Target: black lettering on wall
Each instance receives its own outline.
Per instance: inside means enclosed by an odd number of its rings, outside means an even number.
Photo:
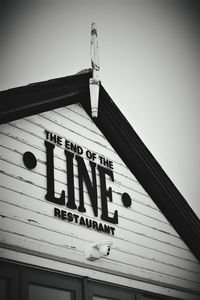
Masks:
[[[64,151],[67,159],[67,178],[68,196],[68,201],[66,205],[68,208],[72,209],[76,209],[77,207],[75,202],[74,187],[74,178],[73,163],[73,159],[74,155],[73,153],[66,150]]]
[[[112,203],[112,189],[110,186],[107,190],[106,183],[106,175],[110,175],[109,176],[113,182],[114,180],[113,171],[105,168],[99,165],[98,168],[100,177],[101,195],[102,212],[101,219],[108,222],[116,224],[118,224],[118,212],[119,211],[115,210],[113,218],[108,216],[108,208],[107,197]]]
[[[81,215],[79,224],[85,226],[86,226],[84,218],[83,218]]]
[[[91,181],[86,167],[84,162],[83,158],[77,155],[76,154],[76,158],[78,165],[78,169],[79,189],[79,199],[80,203],[78,209],[78,211],[82,212],[86,212],[86,210],[84,204],[83,181],[84,182],[85,182],[89,195],[91,202],[93,210],[95,216],[98,216],[97,194],[96,172],[95,170],[96,166],[96,164],[95,163],[91,161],[89,162],[91,167],[92,173],[92,183]]]
[[[61,209],[55,208],[54,209],[54,216],[60,218],[61,217],[60,210]]]
[[[55,196],[55,191],[54,172],[54,158],[53,154],[55,146],[56,145],[54,145],[47,141],[45,141],[46,152],[46,156],[47,174],[47,193],[45,197],[48,201],[61,205],[64,205],[65,203],[65,192],[63,189],[61,192],[60,198]]]

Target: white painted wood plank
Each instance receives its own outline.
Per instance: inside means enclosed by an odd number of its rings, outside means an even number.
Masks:
[[[134,232],[139,233],[142,235],[151,237],[151,238],[175,245],[184,249],[186,249],[185,244],[177,237],[170,234],[166,234],[165,232],[161,231],[155,227],[147,227],[139,223],[132,221],[122,218],[120,218],[119,223],[121,228],[129,228],[130,231],[132,231],[132,227]],[[4,161],[0,161],[1,169],[6,173],[8,169],[10,174],[17,174],[17,177],[25,180],[32,183],[33,186],[37,184],[41,187],[46,187],[46,180],[45,176],[43,176],[37,173],[37,177],[33,171],[28,170],[24,168],[19,168],[18,166],[10,164]],[[55,171],[55,178],[59,177],[59,181],[55,182],[55,191],[59,193],[59,195],[62,190],[66,190],[66,185],[60,181],[60,177],[66,174],[62,173],[64,174],[57,176]],[[84,194],[88,204],[90,203],[90,201],[87,193]],[[87,211],[90,211],[89,216],[93,215],[91,210],[87,207]],[[113,207],[113,213],[116,207],[117,208],[114,204],[108,206]],[[78,199],[78,187],[76,190],[76,199]],[[112,211],[111,209],[108,211]],[[133,223],[134,222],[134,226]]]
[[[53,235],[43,230],[43,234],[38,234],[34,227],[27,227],[27,224],[20,224],[15,221],[9,220],[8,223],[5,217],[2,223],[3,223],[3,228],[8,227],[7,232],[1,231],[0,238],[1,236],[1,242],[11,245],[15,244],[23,248],[31,249],[41,253],[40,255],[44,253],[49,254],[60,257],[65,257],[69,260],[74,261],[84,262],[88,267],[91,263],[84,258],[84,254],[76,250],[73,245],[66,243],[68,242],[64,240],[64,236],[60,238],[59,234]],[[175,284],[179,286],[183,286],[197,290],[199,290],[199,284],[195,281],[199,279],[197,276],[193,276],[192,280],[187,280],[181,277],[172,276],[168,276],[167,274],[154,270],[149,269],[138,266],[138,260],[132,261],[127,261],[127,263],[121,264],[117,257],[118,253],[113,249],[111,254],[109,258],[103,258],[100,260],[92,263],[92,264],[100,267],[119,272],[136,276],[144,277],[148,276],[153,280],[157,280],[170,284]],[[46,237],[46,232],[50,240],[50,242]],[[13,230],[13,224],[14,226],[14,232],[8,230]],[[20,232],[19,236],[17,233],[18,229]],[[56,244],[53,244],[55,240]]]
[[[152,249],[157,250],[162,253],[166,253],[173,256],[179,256],[186,259],[186,260],[190,260],[195,261],[195,259],[193,255],[192,255],[190,251],[175,247],[172,245],[166,243],[162,243],[156,240],[149,239],[148,237],[145,237],[139,234],[127,232],[127,230],[122,230],[122,228],[119,232],[117,227],[116,229],[117,234],[116,232],[117,237],[123,241],[129,241],[134,244],[132,245],[137,245],[145,247],[148,249]],[[10,178],[11,182],[16,186],[16,189],[19,189],[19,193],[26,192],[25,197],[27,193],[28,192],[26,191],[33,190],[25,186],[28,185],[29,187],[29,184],[21,182],[22,181],[16,181],[12,178]],[[34,186],[35,190],[31,196],[34,200],[35,196],[39,197],[41,192],[40,189],[36,189]],[[52,207],[55,205],[51,203]]]
[[[85,135],[89,134],[89,136],[93,136],[97,137],[97,140],[101,140],[102,144],[106,145],[108,149],[109,149],[113,152],[114,150],[102,133],[96,126],[92,120],[91,121],[84,118],[80,117],[80,115],[73,114],[73,116],[71,115],[73,111],[66,111],[63,109],[58,110],[53,110],[50,112],[39,114],[50,119],[54,122],[58,124],[62,124],[64,128],[65,127],[71,128],[69,127],[72,127],[67,124],[71,124],[73,129],[77,128],[77,132],[78,132],[85,136]]]
[[[41,242],[43,240],[52,244],[59,245],[63,247],[72,247],[80,251],[85,251],[81,247],[83,246],[85,241],[94,241],[99,238],[101,239],[102,234],[91,231],[89,237],[84,227],[78,226],[71,223],[61,222],[50,216],[44,215],[38,212],[28,211],[24,208],[6,203],[2,203],[2,213],[4,217],[2,224],[2,230],[10,232],[17,230],[17,233],[22,233],[22,227],[18,230],[16,227],[23,222],[23,228],[30,227],[31,235],[34,239],[38,238]],[[121,252],[113,257],[110,256],[113,261],[119,261],[127,264],[152,270],[159,272],[168,272],[174,276],[196,280],[198,272],[200,277],[200,270],[188,270],[178,266],[171,265],[168,263],[163,264],[159,260],[147,259],[145,261],[145,267],[143,267],[142,262],[145,258],[138,255],[137,256],[133,255],[133,247],[127,244],[122,249],[121,242],[117,243],[117,237],[108,236],[109,238],[115,245],[114,249]],[[12,219],[9,223],[4,226],[5,217]],[[69,244],[66,246],[65,242],[63,246],[63,238],[67,240]],[[17,220],[17,226],[12,224],[13,220]],[[43,229],[47,229],[47,233],[43,233]],[[35,227],[39,227],[38,231]],[[80,244],[80,238],[82,242]]]
[[[92,119],[88,118],[87,118],[76,112],[72,110],[67,107],[63,107],[53,110],[53,112],[64,117],[69,119],[72,121],[73,121],[82,126],[84,125],[86,128],[91,129],[92,129],[92,131],[98,135],[102,136],[105,140],[105,138],[102,132],[97,128]],[[42,113],[41,114],[42,116]]]
[[[79,238],[83,239],[88,240],[87,232],[86,228],[81,228],[77,225],[72,223],[72,224],[64,222],[58,222],[53,216],[53,207],[47,203],[42,202],[35,199],[29,202],[29,206],[24,207],[24,203],[19,204],[21,202],[18,195],[17,201],[13,202],[14,206],[12,205],[12,201],[9,201],[8,197],[6,198],[1,196],[3,199],[4,203],[2,203],[2,210],[7,207],[7,217],[16,218],[18,211],[24,211],[21,216],[19,212],[17,220],[27,222],[31,222],[31,224],[35,223],[36,225],[39,224],[43,227],[47,229],[60,232],[65,234],[69,228],[70,235],[73,231],[73,236],[79,239]],[[115,241],[115,247],[125,252],[130,254],[135,253],[135,245],[134,245],[128,241],[127,242],[119,241],[116,245],[117,235],[114,239]],[[188,269],[188,264],[186,261],[185,268],[193,272],[200,272],[200,264],[193,264],[191,269]],[[161,255],[158,253],[154,255],[153,260],[161,261],[163,262]],[[90,242],[92,237],[95,241],[96,232],[90,232]],[[137,256],[142,257],[142,248],[140,246]],[[165,264],[169,264],[169,255],[165,261]],[[148,253],[144,251],[143,257],[148,257]],[[175,266],[176,261],[170,264]],[[6,205],[5,201],[9,202]],[[50,220],[48,222],[47,216]],[[28,200],[26,198],[26,203]],[[176,265],[179,267],[179,264]],[[123,246],[122,248],[121,243]],[[7,193],[12,194],[13,193]],[[16,200],[16,194],[15,197]]]
[[[92,263],[86,260],[83,253],[74,250],[71,244],[68,248],[68,243],[65,248],[57,244],[48,243],[44,240],[38,240],[36,236],[36,238],[30,238],[30,229],[31,231],[31,235],[35,236],[34,230],[29,228],[27,233],[24,225],[22,229],[23,234],[18,235],[11,232],[0,231],[1,242],[5,243],[9,245],[18,245],[18,247],[22,247],[26,252],[26,249],[36,251],[40,255],[52,255],[56,257],[65,258],[72,263],[75,261],[81,263],[85,263],[86,267],[91,265],[99,267],[103,269],[109,269],[110,271],[114,270],[122,274],[130,274],[128,275],[144,278],[148,277],[151,280],[156,280],[163,283],[174,284],[178,286],[183,286],[186,288],[191,288],[197,291],[199,290],[199,285],[193,281],[188,281],[184,279],[174,276],[170,276],[156,271],[154,272],[148,269],[137,267],[137,265],[123,264],[122,265],[119,261],[115,261],[111,258],[103,258],[100,260]],[[116,256],[114,248],[111,255]],[[19,226],[17,224],[17,229]]]
[[[28,133],[26,132],[28,126],[26,125],[24,129],[20,129],[14,126],[9,127],[8,125],[7,129],[3,132],[5,133],[12,137],[16,139],[20,139],[21,136],[21,141],[25,142],[25,144],[31,145],[30,140],[32,141],[32,145],[34,148],[43,149],[44,152],[44,144],[43,131],[40,131],[40,137],[32,134],[30,132]],[[142,196],[145,195],[149,198],[146,193],[143,189],[137,182],[135,179],[130,181],[129,187],[137,193],[142,193]],[[122,172],[121,167],[123,165],[118,166],[116,163],[116,169],[115,167],[114,171],[117,175],[117,172],[121,172],[121,174],[124,172],[129,172],[125,166]],[[55,150],[64,160],[64,151],[61,147],[57,146]],[[127,175],[123,175],[123,177],[128,178]],[[34,128],[34,132],[36,132],[36,128]],[[153,204],[156,209],[156,207],[152,202],[152,206]],[[84,154],[86,150],[86,148],[85,147]],[[82,157],[86,158],[85,155]]]
[[[24,178],[21,176],[24,176],[24,171],[21,173],[20,174],[18,177],[21,179]],[[29,183],[32,182],[30,177],[28,177],[28,181]],[[129,228],[131,227],[126,225],[128,224],[124,225],[125,228]],[[41,179],[39,181],[41,184]],[[8,169],[6,166],[5,169]],[[27,181],[27,177],[25,176],[26,177],[26,181]],[[135,232],[137,232],[137,230],[136,231],[132,230]],[[138,230],[139,233],[141,231],[139,230]],[[62,186],[61,189],[59,190],[62,190]],[[25,170],[26,172],[28,171],[26,170]],[[141,232],[140,235],[142,235]],[[28,173],[29,175],[29,172]]]
[[[74,104],[64,107],[65,109],[70,110],[79,115],[83,117],[85,117],[83,118],[93,122],[90,117],[84,109],[81,104]]]
[[[172,234],[176,236],[178,236],[171,226],[165,223],[159,222],[153,218],[152,221],[149,217],[139,214],[136,213],[132,210],[135,209],[135,203],[133,203],[133,209],[124,209],[122,205],[121,198],[121,194],[118,192],[116,192],[116,185],[112,183],[113,187],[113,191],[116,195],[114,197],[113,202],[123,208],[119,208],[122,210],[122,215],[126,216],[126,218],[132,219],[137,222],[143,222],[147,225],[156,227],[162,230]],[[22,168],[25,168],[23,163],[22,161],[22,157],[23,153],[18,153],[19,149],[15,150],[14,152],[10,150],[7,148],[0,147],[1,151],[1,153],[6,161],[11,162],[14,164],[18,165]],[[57,163],[58,159],[56,157],[55,161],[56,165],[60,167],[55,169],[57,169],[61,172],[63,172],[62,176],[59,176],[59,181],[60,181],[65,184],[66,184],[66,170],[65,170],[63,165],[66,165],[66,162],[63,161],[63,164],[62,164]],[[44,165],[46,163],[43,161],[39,161],[37,167],[37,172],[41,175],[46,176]],[[75,172],[75,173],[77,177],[77,172]],[[41,159],[45,159],[44,157]],[[143,221],[146,220],[146,222]],[[31,171],[34,172],[36,171]]]
[[[142,257],[146,257],[150,259],[159,260],[165,263],[176,265],[180,265],[187,269],[192,271],[197,269],[200,273],[200,266],[198,262],[186,260],[182,257],[176,257],[166,253],[160,252],[160,249],[153,249],[135,244],[134,241],[123,241],[118,239],[117,245],[115,241],[115,246],[127,252],[130,247],[132,252]],[[35,213],[38,213],[42,215],[49,216],[50,219],[53,218],[53,213],[54,204],[49,202],[39,200],[35,198],[31,198],[26,196],[4,188],[0,188],[0,200],[23,208],[27,210],[27,215],[29,210]],[[65,222],[59,223],[59,231],[62,233],[66,233],[66,226]],[[80,236],[83,237],[84,232]],[[86,229],[86,236],[88,231]],[[105,237],[106,239],[106,234]]]
[[[17,128],[13,127],[9,127],[9,124],[7,128],[7,133],[9,137],[1,135],[1,139],[2,137],[4,139],[4,143],[1,143],[7,145],[7,147],[11,147],[13,146],[9,143],[13,143],[7,139],[12,138],[17,144],[14,149],[17,151],[18,147],[23,148],[22,149],[23,152],[30,150],[31,145],[34,149],[33,153],[35,153],[35,149],[41,150],[43,152],[45,151],[44,146],[44,140],[43,140],[39,140],[35,136],[31,136],[23,131],[24,130],[18,130]],[[145,197],[146,194],[142,193],[141,190],[141,186],[140,189],[138,183],[133,180],[132,181],[131,189],[135,194],[135,198],[142,203],[155,208],[155,210],[159,210],[149,197]],[[59,167],[59,162],[65,165],[65,158],[63,154],[63,149],[56,147],[55,152],[55,165]],[[118,174],[114,169],[114,171],[115,179]],[[28,141],[32,140],[32,144]],[[165,220],[163,216],[160,214],[164,220]],[[129,186],[127,186],[127,189],[129,189]],[[21,147],[20,147],[20,143],[21,143]],[[37,155],[37,150],[36,153]]]
[[[25,132],[41,138],[43,141],[45,137],[44,130],[54,129],[53,133],[58,135],[65,139],[70,141],[84,148],[84,153],[88,149],[94,152],[98,155],[106,157],[104,158],[109,158],[113,161],[114,167],[117,172],[117,168],[123,168],[123,173],[128,176],[130,175],[130,171],[128,169],[120,159],[116,152],[108,149],[105,145],[98,141],[94,143],[91,136],[90,140],[87,135],[83,136],[76,133],[73,130],[69,130],[66,126],[66,128],[61,127],[57,124],[46,118],[42,117],[39,115],[31,116],[31,123],[25,120],[17,120],[10,123],[12,126],[12,133],[15,133],[14,127],[21,129]],[[145,194],[146,193],[143,188],[142,190]],[[87,145],[87,148],[84,146]]]
[[[55,152],[55,166],[58,166],[58,168],[62,168],[62,170],[65,170],[66,166],[65,157],[63,156],[62,149],[61,151],[58,147]],[[140,201],[145,204],[152,207],[155,207],[151,200],[151,202],[150,202],[149,198],[143,197],[145,196],[141,194],[136,191],[134,194],[136,201]],[[18,141],[15,141],[15,145],[17,142],[17,146],[14,147],[14,151],[16,152],[22,150],[20,151],[26,152],[24,151],[29,151],[31,150],[31,146]],[[10,144],[10,138],[6,137],[4,139],[4,145],[7,147],[11,148],[12,146],[12,144]],[[44,159],[45,161],[44,148],[42,153],[36,151],[36,153],[34,152],[38,158],[40,160],[42,156],[43,161]],[[115,172],[115,176],[116,178],[116,174]],[[129,187],[126,188],[129,189]],[[147,201],[148,199],[148,203]],[[151,205],[149,204],[151,203]],[[35,152],[35,149],[34,150]],[[142,200],[144,201],[141,201]]]
[[[135,204],[134,209],[137,211],[141,211],[145,214],[148,216],[152,216],[152,217],[162,221],[166,223],[166,221],[165,217],[161,214],[159,210],[157,209],[151,210],[151,208],[154,208],[155,206],[150,198],[148,198],[141,194],[136,191],[136,193],[134,193],[133,199]],[[62,157],[62,153],[59,152],[60,149],[58,147],[55,152],[55,165],[64,170],[65,166],[65,162]],[[43,160],[44,158],[44,152],[40,155],[39,151],[35,153],[35,149],[34,148],[34,152],[38,158]],[[8,147],[12,147],[9,140],[8,141],[5,139],[11,139],[7,137],[5,137],[4,140],[4,145],[5,143]],[[20,144],[20,142],[22,144],[21,147],[24,147],[24,143],[23,145],[21,142],[17,141],[14,142],[18,143],[16,148],[15,146],[15,151],[19,151],[17,149],[19,148]],[[24,148],[20,151],[29,151],[31,150],[29,145],[25,144],[26,146],[25,150]],[[142,210],[140,208],[141,207],[140,204],[142,205],[143,204],[147,206],[142,208]],[[139,210],[137,208],[137,204],[139,203]],[[157,214],[156,210],[159,212]],[[44,151],[44,149],[41,150]]]

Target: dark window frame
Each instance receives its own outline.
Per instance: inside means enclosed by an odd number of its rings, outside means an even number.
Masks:
[[[103,280],[97,280],[82,276],[79,276],[68,273],[58,272],[52,270],[44,269],[23,264],[10,262],[0,259],[0,277],[9,281],[9,288],[7,288],[8,294],[6,300],[27,300],[29,295],[29,284],[34,284],[42,286],[74,292],[76,297],[72,297],[72,300],[93,300],[93,296],[105,297],[111,300],[139,300],[146,299],[159,300],[164,299],[168,300],[177,299],[177,298],[167,296],[139,290],[126,287],[115,284],[109,283]]]
[[[64,290],[74,293],[74,297],[72,297],[72,300],[82,300],[82,283],[81,279],[61,274],[55,273],[54,272],[35,269],[23,269],[21,275],[21,300],[27,300],[29,295],[29,284],[37,285],[52,288]]]
[[[109,298],[109,300],[134,300],[138,299],[136,298],[137,292],[129,291],[124,287],[123,287],[112,285],[108,283],[99,282],[95,282],[90,280],[88,280],[88,300],[93,300],[94,295],[95,296]]]
[[[19,300],[19,280],[20,276],[19,274],[19,270],[16,269],[15,266],[9,265],[2,261],[0,261],[0,278],[4,279],[6,280],[8,285],[6,289],[7,290],[6,293],[7,299],[12,300]]]

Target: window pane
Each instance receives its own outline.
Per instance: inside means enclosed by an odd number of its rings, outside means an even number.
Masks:
[[[0,292],[1,298],[2,300],[6,300],[7,299],[6,296],[6,283],[7,283],[5,279],[1,278],[0,279]]]
[[[47,300],[73,300],[71,292],[64,290],[47,287],[31,284],[29,286],[29,300],[40,300],[38,299]]]

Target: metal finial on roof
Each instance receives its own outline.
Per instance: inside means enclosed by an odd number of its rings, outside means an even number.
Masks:
[[[99,71],[100,67],[99,65],[98,48],[97,31],[96,25],[97,24],[93,23],[91,25],[91,49],[90,47],[91,55],[91,59],[92,69],[96,71]]]
[[[91,43],[90,48],[91,62],[93,74],[93,77],[89,79],[90,95],[91,103],[92,117],[98,117],[98,112],[99,92],[99,88],[100,84],[99,75],[100,65],[99,67],[98,47],[97,32],[96,25],[97,24],[93,23],[91,25]]]

